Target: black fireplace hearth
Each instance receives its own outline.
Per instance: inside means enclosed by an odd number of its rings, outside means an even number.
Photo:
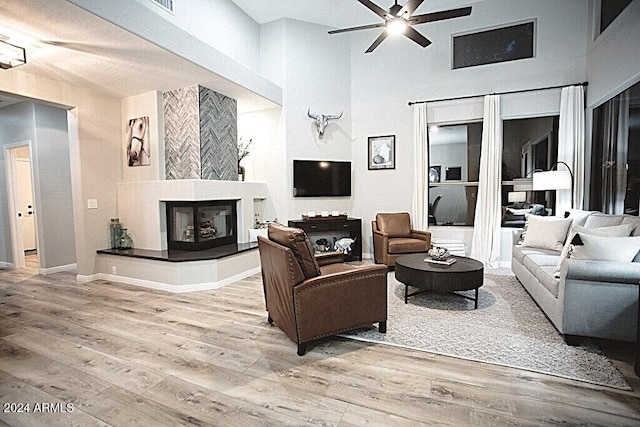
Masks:
[[[231,244],[237,243],[237,217],[236,200],[217,200],[213,201],[166,201],[168,249],[198,251]]]

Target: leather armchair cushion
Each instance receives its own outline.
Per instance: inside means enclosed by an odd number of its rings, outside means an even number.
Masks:
[[[409,213],[380,213],[376,215],[377,228],[384,233],[388,234],[389,237],[411,237],[411,225]]]
[[[423,240],[412,238],[393,238],[389,239],[388,246],[388,253],[393,254],[411,253],[422,252],[426,252],[429,248],[427,242]]]
[[[287,227],[280,224],[270,224],[268,231],[268,235],[269,239],[292,250],[293,253],[301,268],[306,279],[312,278],[320,275],[320,268],[314,254],[313,246],[304,232],[300,228]]]

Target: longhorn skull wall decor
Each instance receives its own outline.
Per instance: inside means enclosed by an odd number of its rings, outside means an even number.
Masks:
[[[342,118],[343,112],[338,116],[334,115],[330,115],[314,114],[310,113],[310,107],[307,113],[307,116],[315,120],[315,124],[318,134],[319,139],[323,139],[324,132],[325,128],[329,123],[330,120],[336,120]]]

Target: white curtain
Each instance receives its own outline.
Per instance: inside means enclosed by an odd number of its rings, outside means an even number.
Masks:
[[[573,194],[569,189],[556,191],[556,214],[560,216],[572,206],[577,209],[583,209],[584,189],[585,153],[585,123],[584,86],[570,86],[562,88],[561,95],[558,144],[558,162],[562,161],[569,165],[573,174]],[[557,165],[558,170],[565,170],[565,165]]]
[[[427,107],[426,103],[413,104],[414,110],[414,185],[412,208],[412,222],[415,229],[422,230],[426,230],[428,226],[428,183],[427,174],[429,162],[428,155],[428,136]]]
[[[501,216],[502,145],[502,124],[500,106],[501,102],[500,95],[486,95],[484,101],[484,110],[481,153],[480,160],[479,181],[474,224],[474,229],[470,253],[471,257],[480,261],[488,268],[499,268],[501,228]]]

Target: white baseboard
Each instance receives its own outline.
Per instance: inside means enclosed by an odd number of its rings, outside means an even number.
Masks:
[[[254,268],[222,280],[215,282],[207,282],[185,285],[177,285],[127,277],[109,274],[101,273],[90,275],[77,275],[76,277],[79,282],[89,282],[97,280],[103,280],[121,283],[174,293],[181,293],[212,290],[220,288],[238,281],[255,274],[260,273],[261,269],[259,266]]]
[[[0,261],[0,268],[10,269],[14,269],[14,264],[12,263],[4,262]]]
[[[77,264],[75,264],[77,263],[59,266],[48,268],[39,268],[39,274],[44,275],[46,275],[55,273],[68,271],[72,271],[77,269]]]

